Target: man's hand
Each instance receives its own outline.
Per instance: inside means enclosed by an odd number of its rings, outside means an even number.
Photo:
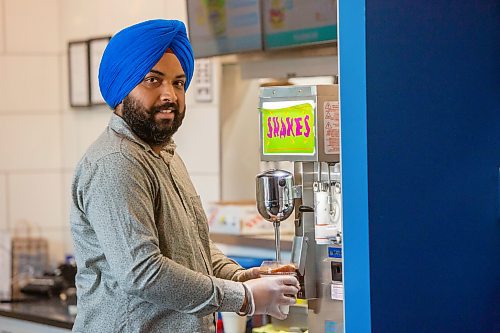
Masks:
[[[299,290],[299,281],[293,276],[289,275],[281,276],[278,275],[267,277],[249,280],[244,283],[252,293],[255,307],[255,314],[268,314],[278,319],[283,320],[287,317],[287,314],[283,312],[280,306],[283,307],[295,304],[296,300],[296,296]]]
[[[253,279],[258,278],[260,277],[259,268],[260,267],[252,267],[254,268],[247,269],[239,272],[238,276],[237,274],[237,279],[236,281],[240,282],[244,282]]]

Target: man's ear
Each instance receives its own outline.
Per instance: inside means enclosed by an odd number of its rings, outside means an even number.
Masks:
[[[121,102],[115,107],[114,112],[116,114],[119,116],[122,116],[123,112],[122,114],[123,106],[123,101]]]

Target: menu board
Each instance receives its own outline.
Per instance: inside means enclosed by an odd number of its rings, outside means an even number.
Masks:
[[[276,49],[330,42],[337,40],[337,13],[336,0],[264,0],[263,5],[264,49]]]
[[[199,58],[232,53],[237,53],[249,51],[262,50],[262,40],[260,10],[260,0],[187,0],[188,16],[189,34],[195,57]]]

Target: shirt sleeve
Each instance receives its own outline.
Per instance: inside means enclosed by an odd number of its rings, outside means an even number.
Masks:
[[[88,165],[87,177],[80,177],[77,192],[80,209],[92,227],[103,251],[111,273],[121,289],[126,293],[176,311],[203,316],[218,311],[238,312],[243,304],[245,292],[241,283],[208,276],[194,271],[179,264],[161,254],[154,215],[154,201],[156,188],[153,177],[147,175],[148,169],[138,161],[117,153],[105,156],[93,165]]]
[[[234,261],[230,259],[220,251],[214,243],[210,239],[210,246],[212,263],[214,271],[214,275],[219,278],[230,280],[237,281],[239,273],[244,270],[241,266]]]

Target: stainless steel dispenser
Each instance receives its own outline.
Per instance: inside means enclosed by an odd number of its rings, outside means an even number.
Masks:
[[[260,214],[268,221],[272,222],[274,226],[275,238],[276,260],[281,262],[280,247],[280,229],[279,231],[280,222],[286,219],[290,216],[294,209],[292,192],[293,182],[293,175],[287,171],[281,170],[276,170],[272,169],[257,175],[256,181],[257,207]]]
[[[292,175],[282,170],[270,170],[257,175],[257,199],[259,212],[267,220],[279,225],[280,221],[295,208],[295,231],[292,248],[292,261],[296,264],[301,285],[299,297],[308,300],[308,327],[310,333],[331,331],[332,327],[338,332],[343,332],[342,234],[342,211],[340,165],[340,146],[338,85],[315,85],[307,86],[265,87],[260,90],[260,144],[262,161],[294,161],[293,182],[291,180]],[[279,249],[279,234],[275,228],[276,246]]]

